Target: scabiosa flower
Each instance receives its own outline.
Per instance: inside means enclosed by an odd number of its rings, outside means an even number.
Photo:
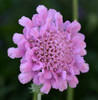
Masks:
[[[85,37],[83,34],[79,33],[81,26],[76,20],[71,23],[72,22],[67,21],[63,23],[63,19],[62,15],[58,12],[56,10],[52,9],[47,10],[46,6],[40,5],[37,8],[37,10],[38,14],[35,14],[32,18],[32,20],[24,16],[19,20],[19,24],[23,26],[24,26],[23,33],[24,34],[15,33],[13,37],[13,41],[17,46],[17,48],[12,47],[8,49],[8,56],[13,59],[23,57],[20,61],[20,75],[18,76],[19,80],[22,84],[25,84],[33,80],[33,83],[37,85],[43,85],[43,86],[40,91],[47,94],[50,90],[51,88],[58,89],[61,91],[67,89],[68,84],[71,88],[75,88],[78,83],[78,79],[77,79],[76,75],[79,75],[81,71],[83,73],[88,72],[89,68],[88,64],[85,61],[83,57],[86,53],[85,46],[86,48],[86,44],[84,41]]]

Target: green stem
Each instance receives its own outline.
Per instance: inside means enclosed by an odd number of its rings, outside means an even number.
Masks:
[[[73,20],[78,20],[78,0],[73,0]],[[74,89],[73,89],[69,87],[67,91],[67,100],[74,100]]]
[[[67,91],[67,100],[73,100],[74,92],[74,90],[73,89],[69,87]]]
[[[37,100],[41,100],[41,93],[38,93],[37,98]]]
[[[41,100],[41,93],[36,94],[38,93],[33,93],[33,99],[31,100]]]
[[[73,0],[73,20],[78,20],[78,0]]]
[[[35,93],[33,93],[33,100],[37,100],[37,94]]]

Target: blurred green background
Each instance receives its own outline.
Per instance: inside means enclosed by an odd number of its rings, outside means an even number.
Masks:
[[[41,4],[43,4],[47,7],[49,8],[53,8],[59,11],[63,15],[64,19],[64,21],[67,20],[73,21],[72,18],[72,0],[0,0],[0,100],[32,100],[32,95],[29,90],[28,87],[30,87],[30,83],[23,85],[19,82],[17,77],[20,72],[19,71],[19,59],[11,60],[7,55],[7,50],[9,47],[16,46],[12,41],[12,37],[15,32],[17,32],[21,33],[23,27],[21,27],[18,23],[18,19],[22,17],[22,16],[26,16],[30,18],[31,18],[34,13],[36,13],[36,7]],[[90,67],[90,71],[89,72],[85,74],[80,74],[82,75],[78,76],[79,80],[79,84],[78,84],[77,88],[74,89],[74,100],[98,100],[98,0],[78,0],[79,2],[79,22],[81,23],[82,27],[81,31],[84,35],[85,33],[86,38],[85,40],[87,44],[87,48],[88,53],[85,57],[85,60],[89,63]],[[44,95],[43,98],[43,100],[66,100],[67,91],[61,92],[60,92],[57,90],[51,90],[51,91],[48,95]]]

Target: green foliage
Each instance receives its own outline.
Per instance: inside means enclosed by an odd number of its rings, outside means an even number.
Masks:
[[[40,92],[40,88],[41,89],[43,85],[39,85],[39,86],[35,84],[32,83],[30,88],[29,88],[33,94],[34,93],[39,94],[39,93],[44,94]]]

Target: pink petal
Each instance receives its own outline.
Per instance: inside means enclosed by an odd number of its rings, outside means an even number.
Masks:
[[[12,47],[8,49],[8,56],[13,59],[22,57],[24,54],[25,53],[24,50]]]
[[[27,61],[31,60],[32,58],[32,53],[33,53],[32,49],[28,48],[25,54],[25,57]]]
[[[47,94],[48,94],[51,88],[51,87],[50,83],[46,82],[41,89],[41,92]]]
[[[38,24],[37,19],[38,21],[38,14],[34,14],[36,15],[33,15],[32,19],[33,27],[36,27]]]
[[[15,33],[13,36],[13,41],[16,45],[17,44],[23,39],[24,39],[24,35],[23,34]]]
[[[29,47],[30,49],[31,45],[27,42],[23,45],[26,47],[24,47],[27,51]]]
[[[85,37],[83,34],[79,33],[77,34],[75,34],[77,35],[73,37],[72,40],[75,41],[84,41]]]
[[[24,84],[25,84],[31,81],[33,76],[34,75],[30,72],[28,73],[23,73],[19,74],[18,78],[21,83]]]
[[[89,71],[89,65],[86,63],[84,63],[83,66],[80,67],[80,71],[83,73],[85,73]]]
[[[37,85],[40,85],[40,82],[37,76],[33,78],[33,83]]]
[[[69,67],[71,68],[68,68],[66,72],[67,72],[66,77],[67,80],[71,80],[72,76],[74,75],[74,71],[73,68]]]
[[[51,79],[52,77],[52,75],[50,71],[45,71],[44,74],[45,79]]]
[[[79,67],[78,69],[75,65],[73,68],[75,75],[79,75],[80,74]]]
[[[34,71],[40,70],[43,66],[44,65],[40,62],[41,63],[34,63],[34,64],[32,68],[33,72]]]
[[[81,56],[83,56],[87,54],[87,51],[84,49],[82,49],[80,53]]]
[[[46,22],[45,26],[46,30],[49,29],[49,30],[54,27],[51,26],[51,25],[54,19],[54,16],[56,12],[57,11],[53,9],[49,9],[47,19],[46,17]]]
[[[48,14],[49,18],[50,16],[53,17],[55,16],[53,15],[55,15],[57,11],[54,9],[49,9]]]
[[[22,64],[26,62],[25,55],[21,58],[20,63],[21,61],[21,65]]]
[[[66,79],[66,71],[63,71],[62,74],[63,81],[64,80]]]
[[[75,88],[76,87],[78,83],[78,78],[77,80],[76,76],[72,76],[74,77],[69,81],[68,80],[69,85],[71,88]]]
[[[26,59],[27,60],[31,60],[36,61],[37,60],[37,56],[36,56],[35,52],[38,51],[38,48],[36,47],[31,49],[29,48],[28,48],[25,55]]]
[[[61,91],[65,91],[63,90],[67,89],[67,82],[65,81],[60,81],[59,86],[59,90]]]
[[[34,37],[35,38],[37,38],[39,34],[38,29],[37,27],[36,27],[32,29],[30,33],[30,35]]]
[[[20,19],[19,20],[19,24],[25,27],[32,27],[32,21],[28,18],[24,16]]]
[[[38,75],[40,83],[42,84],[45,83],[46,80],[44,76],[44,72],[40,72]]]
[[[32,70],[32,63],[30,62],[26,62],[20,65],[20,71],[23,72],[31,72]]]
[[[25,51],[25,44],[27,43],[26,39],[23,39],[17,44],[19,49],[24,49]]]
[[[28,41],[29,37],[30,39],[31,37],[30,33],[32,28],[28,27],[25,27],[23,31],[24,35]]]
[[[79,31],[81,28],[81,26],[76,20],[74,21],[69,25],[68,24],[67,31],[70,32],[74,32],[74,33]]]
[[[57,27],[61,27],[61,26],[63,23],[63,19],[62,15],[58,12],[57,12],[54,17],[56,22],[55,22],[57,26]]]
[[[68,21],[66,21],[63,25],[64,30],[68,28],[66,27],[71,23]]]
[[[83,58],[84,57],[82,57],[79,55],[78,54],[75,58],[75,61],[80,64],[80,63],[84,63],[85,62]]]
[[[37,10],[38,13],[42,13],[47,12],[47,8],[43,5],[39,5],[36,10]]]
[[[56,73],[54,72],[52,72],[52,74],[55,80],[58,80],[58,77]]]
[[[53,80],[51,84],[53,88],[58,89],[59,87],[59,82],[55,80],[54,81]]]

